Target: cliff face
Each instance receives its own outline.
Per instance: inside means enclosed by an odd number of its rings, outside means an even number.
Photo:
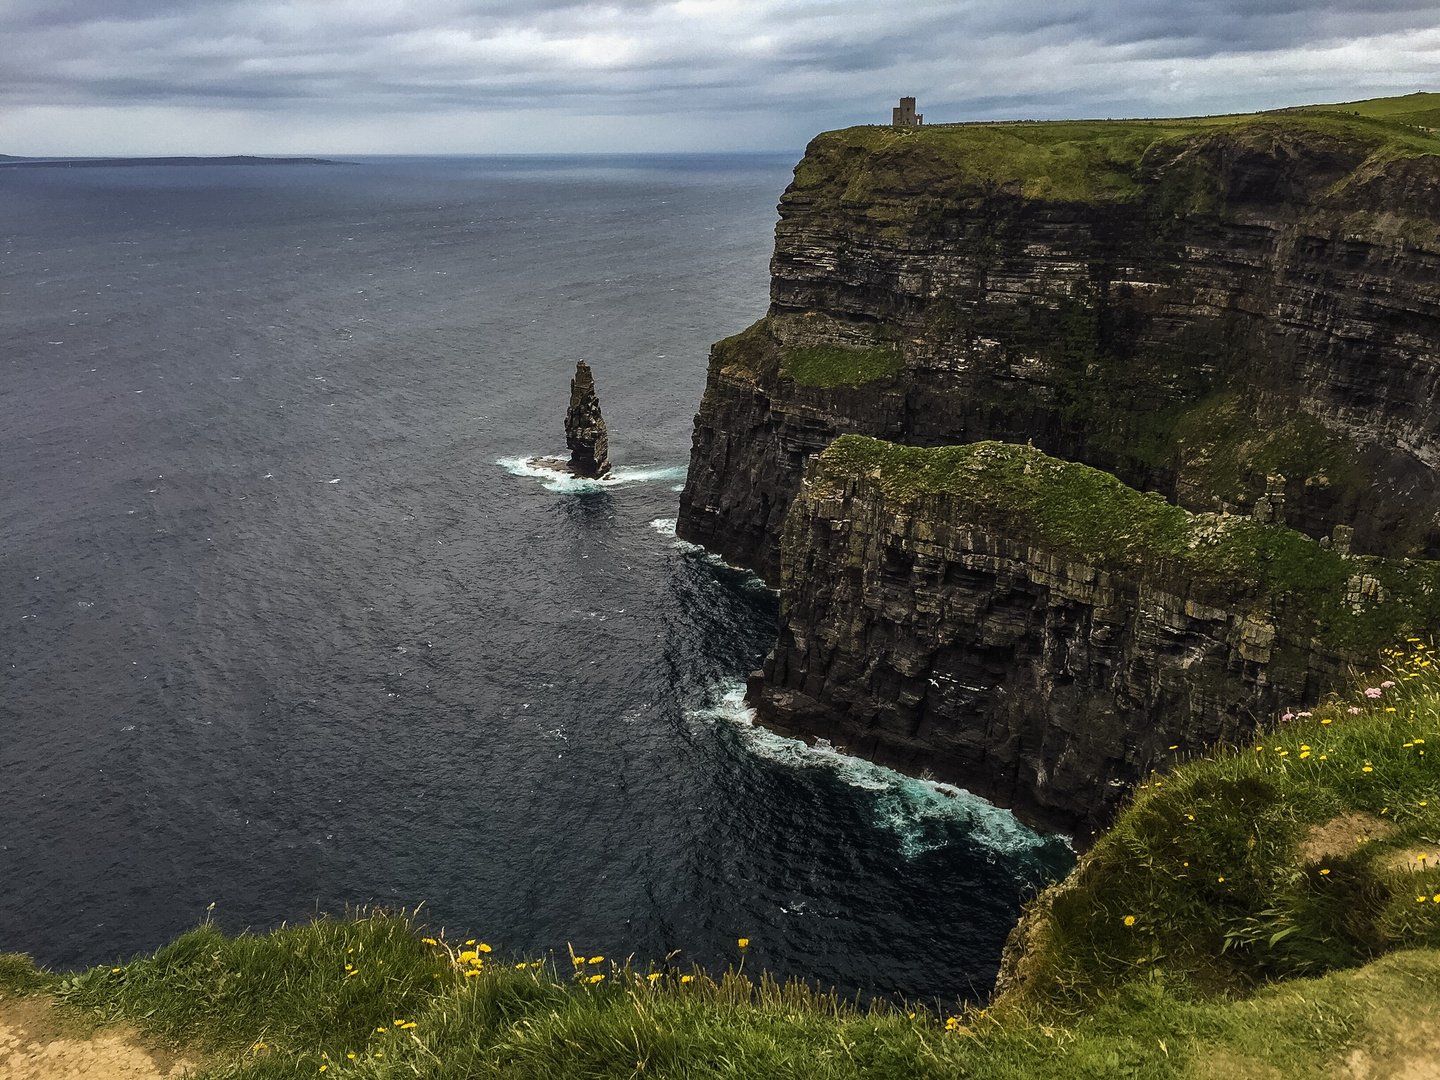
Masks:
[[[903,130],[859,128],[822,135],[811,144],[779,206],[769,317],[714,349],[680,510],[678,534],[779,581],[779,534],[807,458],[847,431],[925,447],[991,440],[1029,442],[1051,454],[1096,466],[1194,511],[1253,506],[1270,475],[1284,475],[1289,524],[1317,538],[1343,522],[1354,526],[1356,551],[1392,555],[1440,555],[1440,365],[1440,157],[1440,141],[1423,128],[1334,112],[1305,111],[1203,121],[974,125]]]
[[[989,443],[941,450],[912,449],[846,436],[811,464],[784,531],[781,627],[775,651],[751,681],[750,699],[766,723],[799,734],[824,737],[854,752],[915,772],[927,771],[1013,807],[1028,820],[1084,834],[1107,820],[1119,799],[1151,769],[1214,744],[1247,739],[1258,723],[1332,688],[1350,660],[1370,656],[1410,628],[1440,624],[1439,575],[1434,565],[1342,556],[1291,530],[1235,516],[1195,515],[1124,487],[1107,474],[1047,457],[1032,448]]]

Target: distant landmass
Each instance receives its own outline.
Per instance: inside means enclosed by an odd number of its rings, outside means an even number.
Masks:
[[[342,163],[332,160],[315,158],[269,157],[246,156],[200,157],[177,156],[171,157],[101,158],[32,158],[0,155],[0,168],[60,168],[224,165],[333,165]]]

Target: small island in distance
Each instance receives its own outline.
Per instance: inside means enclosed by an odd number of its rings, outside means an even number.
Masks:
[[[159,157],[87,157],[31,158],[0,154],[0,168],[83,168],[106,167],[169,166],[233,165],[336,165],[344,163],[327,159],[307,157],[264,157],[244,155],[209,157],[185,156]]]

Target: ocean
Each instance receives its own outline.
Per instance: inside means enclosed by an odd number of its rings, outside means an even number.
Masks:
[[[373,905],[420,908],[423,921],[527,957],[565,949],[724,968],[748,936],[747,969],[802,976],[845,991],[949,1000],[985,993],[1022,900],[1073,864],[1071,849],[973,796],[755,728],[740,695],[773,636],[778,600],[757,580],[674,538],[674,519],[710,344],[765,314],[775,202],[789,179],[792,157],[730,156],[371,158],[329,164],[0,169],[0,661],[0,951],[26,951],[50,966],[92,965],[151,951],[208,916],[233,932]],[[593,367],[617,476],[602,484],[536,474],[527,458],[563,452],[568,380],[582,357]]]

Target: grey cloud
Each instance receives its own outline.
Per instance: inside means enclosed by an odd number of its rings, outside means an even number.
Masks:
[[[1237,55],[1264,58],[1290,50],[1436,27],[1440,16],[1431,2],[1373,0],[1362,9],[1334,0],[1067,0],[1027,4],[1004,0],[916,0],[902,8],[851,0],[737,0],[728,19],[715,0],[620,0],[603,4],[569,0],[83,0],[14,0],[0,10],[0,105],[169,104],[212,107],[400,112],[438,108],[485,110],[562,108],[642,112],[750,110],[785,107],[833,117],[878,108],[876,95],[910,89],[969,116],[1052,112],[1060,105],[1115,112],[1152,107],[1191,74],[1163,75],[1157,64],[1198,73],[1194,62]],[[1219,84],[1189,91],[1196,102],[1223,98],[1226,87]]]

